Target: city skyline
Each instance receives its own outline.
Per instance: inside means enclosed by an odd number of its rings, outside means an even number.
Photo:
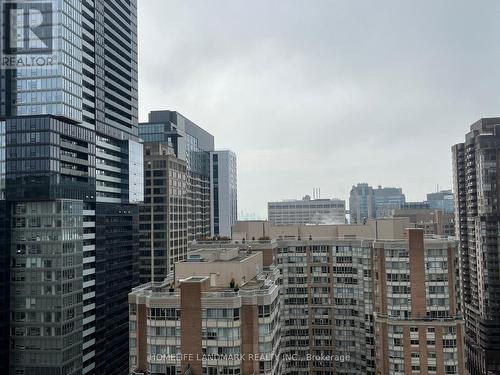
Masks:
[[[360,3],[288,1],[169,2],[126,0],[0,0],[0,373],[22,375],[156,375],[190,374],[331,375],[500,375],[500,204],[500,117],[491,111],[500,108],[496,87],[500,50],[494,38],[498,5],[491,0],[473,6],[464,1]]]
[[[144,120],[149,110],[160,108],[177,110],[218,136],[217,148],[229,147],[237,153],[239,162],[239,210],[266,216],[267,201],[298,198],[310,193],[313,186],[321,187],[322,197],[347,199],[353,183],[364,182],[374,185],[401,186],[409,201],[421,200],[438,185],[443,189],[452,187],[451,146],[461,140],[470,123],[480,118],[495,116],[500,103],[496,90],[500,52],[496,40],[494,26],[500,5],[491,1],[478,4],[446,1],[438,4],[428,1],[410,4],[391,1],[380,4],[343,4],[319,1],[309,7],[297,2],[282,3],[256,1],[250,7],[244,2],[194,4],[190,2],[160,3],[146,0],[139,3],[139,35],[140,119]],[[164,35],[160,45],[155,35]]]

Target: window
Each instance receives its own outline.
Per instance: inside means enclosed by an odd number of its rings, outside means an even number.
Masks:
[[[443,342],[443,348],[455,348],[456,346],[456,339],[444,339]]]
[[[454,374],[458,371],[457,370],[456,366],[452,365],[446,365],[445,368],[445,374]]]

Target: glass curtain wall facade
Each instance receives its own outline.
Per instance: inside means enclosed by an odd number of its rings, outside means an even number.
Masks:
[[[12,345],[10,349],[10,370],[17,374],[122,374],[127,372],[128,344],[128,319],[127,294],[138,282],[138,271],[135,266],[138,254],[138,204],[143,198],[143,172],[142,149],[137,136],[137,5],[135,0],[60,0],[43,2],[39,9],[49,22],[41,27],[41,41],[36,45],[51,44],[55,64],[38,67],[14,67],[0,71],[0,114],[5,133],[3,154],[0,134],[0,155],[6,162],[0,162],[0,191],[5,190],[5,218],[12,217],[3,236],[8,238],[10,257],[8,272],[22,275],[33,264],[22,260],[28,255],[19,253],[17,245],[24,245],[13,234],[20,231],[13,217],[19,205],[36,205],[70,201],[75,206],[82,206],[75,219],[81,223],[82,234],[75,252],[82,258],[72,262],[81,281],[72,284],[73,292],[79,300],[62,299],[62,303],[51,307],[53,313],[73,322],[72,332],[53,330],[49,332],[64,340],[65,335],[71,335],[73,342],[63,354],[47,340],[39,340],[47,346],[32,346],[28,352],[16,334],[18,327],[22,333],[25,322],[16,320],[16,314],[24,309],[18,302],[16,292],[25,293],[29,284],[20,276],[7,288],[0,279],[0,287],[10,290],[10,328]],[[2,53],[24,57],[26,45],[31,45],[33,38],[20,39],[13,45],[9,31],[10,22],[21,26],[33,2],[8,2],[0,21]],[[47,284],[29,291],[34,300],[36,310],[42,310],[51,280]],[[33,265],[56,275],[65,273],[61,261],[45,263],[42,255]],[[32,325],[43,327],[45,316],[27,314]],[[50,350],[56,351],[49,364],[34,359]],[[41,235],[56,228],[63,234],[64,229],[55,225],[40,228]],[[5,170],[6,188],[2,184],[2,165]],[[69,307],[73,313],[63,317]],[[55,289],[56,296],[66,292]],[[0,265],[5,266],[0,253]]]
[[[352,187],[350,194],[349,202],[350,222],[352,224],[363,224],[368,219],[375,217],[375,200],[374,195],[373,188],[366,183],[358,183],[357,185]]]
[[[82,370],[82,326],[83,304],[82,300],[83,268],[83,202],[79,200],[65,200],[58,200],[31,202],[18,202],[12,205],[10,215],[12,222],[10,249],[12,261],[11,302],[11,317],[13,324],[11,329],[13,356],[11,373],[15,373],[38,374],[54,373],[53,368],[58,366],[60,374],[79,374]]]
[[[211,232],[213,236],[231,237],[232,230],[232,226],[237,219],[237,169],[236,154],[229,150],[218,150],[211,153],[210,157],[211,187]]]
[[[5,121],[0,121],[0,244],[3,246],[0,246],[0,372],[7,373],[9,358],[9,309],[10,305],[9,300],[10,260],[9,249],[7,245],[8,241],[7,207],[5,197],[5,146],[6,142],[5,135]]]

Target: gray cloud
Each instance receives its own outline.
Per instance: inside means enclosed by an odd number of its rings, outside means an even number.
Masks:
[[[451,187],[451,145],[461,140],[470,123],[479,118],[499,114],[500,52],[497,22],[500,6],[496,0],[478,2],[460,1],[313,1],[243,0],[179,1],[139,0],[140,118],[145,119],[149,110],[174,108],[215,134],[217,147],[229,147],[239,155],[239,209],[264,213],[267,200],[299,197],[311,191],[312,186],[321,186],[323,196],[347,198],[351,185],[361,181],[377,184],[402,186],[409,199],[420,200],[438,184],[442,187]]]

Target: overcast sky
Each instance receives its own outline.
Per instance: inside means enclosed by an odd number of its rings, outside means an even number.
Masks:
[[[333,197],[348,199],[351,186],[360,181],[374,185],[401,186],[408,200],[421,200],[438,185],[442,188],[451,188],[451,145],[461,141],[470,124],[481,117],[500,115],[500,1],[445,1],[425,0],[411,1],[227,0],[223,1],[159,0],[139,0],[139,75],[140,119],[145,120],[150,109],[175,109],[213,134],[218,148],[230,148],[238,154],[239,211],[254,212],[266,217],[266,203],[271,200],[298,198],[311,193],[313,187],[321,187],[322,198]]]

